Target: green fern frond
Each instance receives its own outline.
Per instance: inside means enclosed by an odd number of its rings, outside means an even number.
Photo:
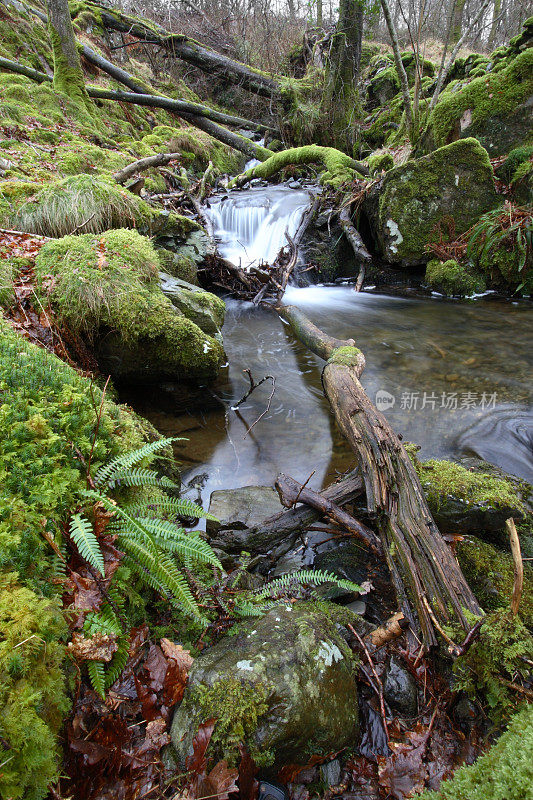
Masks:
[[[136,502],[123,505],[128,511],[132,515],[148,516],[157,515],[161,513],[170,514],[174,514],[179,517],[204,518],[213,521],[219,521],[216,517],[203,510],[200,506],[187,499],[166,497],[154,499],[148,502],[138,503]]]
[[[125,525],[125,530],[129,530],[130,534],[137,533],[142,540],[150,536],[145,528],[132,516],[122,507],[112,502],[110,498],[93,490],[85,490],[81,493],[86,497],[101,503],[106,509],[114,514],[115,518],[112,524],[115,531],[119,521]]]
[[[105,669],[104,662],[100,661],[88,661],[87,666],[88,672],[91,684],[95,692],[103,699],[105,699]]]
[[[211,564],[222,570],[222,565],[210,545],[195,532],[186,533],[184,529],[178,527],[167,521],[141,517],[137,520],[154,538],[154,542],[169,551],[179,553],[184,556],[188,556],[197,561]]]
[[[132,487],[159,486],[159,487],[177,489],[178,487],[175,483],[165,476],[159,476],[157,472],[145,469],[122,469],[114,472],[107,482],[106,486],[110,491],[117,486]]]
[[[95,485],[102,488],[106,487],[116,472],[129,469],[144,459],[154,455],[158,451],[166,447],[176,441],[181,441],[181,438],[171,437],[168,437],[149,443],[138,449],[128,453],[119,456],[107,464],[98,469],[94,477],[94,481]]]
[[[127,663],[129,655],[129,640],[124,638],[125,639],[119,640],[119,648],[113,657],[113,658],[105,670],[105,689],[109,689],[121,675]]]
[[[136,539],[125,539],[120,543],[123,548],[142,570],[140,573],[149,584],[156,588],[153,581],[157,584],[157,588],[162,587],[166,593],[172,596],[183,609],[195,617],[202,616],[185,578],[180,572],[174,561],[157,549],[153,543],[141,542]]]
[[[255,597],[259,600],[264,599],[273,595],[300,588],[306,585],[312,585],[317,586],[326,583],[331,583],[341,589],[356,593],[361,593],[361,588],[359,585],[347,580],[341,579],[331,573],[318,570],[304,570],[297,572],[284,575],[270,582],[266,586],[254,593]]]
[[[91,523],[85,517],[80,514],[74,514],[69,527],[69,533],[71,538],[83,559],[105,576],[104,559],[97,539],[94,533]]]

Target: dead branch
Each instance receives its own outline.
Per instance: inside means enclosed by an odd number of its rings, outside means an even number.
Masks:
[[[182,157],[180,153],[161,153],[156,155],[140,159],[128,165],[114,174],[113,177],[117,183],[123,185],[134,173],[141,172],[159,166],[163,166],[174,160],[178,160]]]
[[[524,577],[523,560],[522,560],[520,543],[513,518],[509,518],[506,522],[506,527],[509,534],[514,567],[514,581],[511,602],[511,611],[514,617],[518,613],[520,602],[522,596]]]
[[[350,208],[350,203],[341,208],[338,214],[338,221],[346,236],[353,250],[356,260],[360,262],[360,267],[355,289],[356,293],[360,291],[363,284],[365,273],[365,264],[373,260],[365,246],[359,233],[353,224],[351,219]]]
[[[363,638],[369,639],[373,649],[377,650],[393,639],[400,637],[408,626],[408,622],[401,611],[391,616],[385,623],[372,631]]]
[[[372,531],[330,500],[326,499],[320,494],[307,487],[303,486],[290,477],[284,474],[279,474],[275,483],[282,504],[289,508],[293,507],[296,502],[302,502],[316,509],[323,515],[335,522],[361,541],[376,554],[382,554],[382,548],[380,540]]]

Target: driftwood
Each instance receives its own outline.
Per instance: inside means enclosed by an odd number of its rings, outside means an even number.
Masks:
[[[275,485],[282,503],[288,508],[294,507],[296,503],[304,503],[319,511],[321,515],[335,522],[362,542],[376,554],[382,554],[382,547],[380,539],[367,527],[358,521],[335,503],[321,494],[297,482],[289,476],[281,474],[277,477]]]
[[[520,542],[514,521],[511,517],[506,522],[506,526],[510,539],[510,543],[514,567],[514,575],[513,590],[511,600],[511,612],[514,617],[518,612],[523,590],[524,575],[523,560],[522,561]]]
[[[338,214],[338,221],[346,236],[353,250],[356,260],[360,262],[360,267],[358,276],[355,287],[356,292],[360,291],[363,284],[365,273],[365,264],[370,262],[372,258],[365,246],[359,233],[353,224],[351,219],[350,208],[349,204],[341,208]]]
[[[291,549],[297,536],[305,532],[311,524],[323,516],[320,512],[306,505],[302,505],[279,513],[262,521],[258,526],[244,530],[226,530],[212,540],[212,544],[221,546],[228,553],[238,553],[244,549],[254,554],[265,554],[281,545],[285,552]],[[358,470],[353,470],[340,480],[330,485],[321,492],[321,496],[326,500],[341,506],[356,499],[363,491],[363,482]]]
[[[121,32],[142,40],[144,43],[157,45],[167,52],[167,56],[181,59],[197,67],[208,74],[223,78],[227,82],[238,85],[247,90],[268,98],[280,98],[281,94],[278,82],[264,74],[204,46],[183,34],[173,34],[155,23],[146,24],[136,18],[116,9],[112,9],[98,3],[88,3],[86,7],[94,9],[105,28]]]
[[[410,623],[410,638],[412,646],[420,637],[427,649],[437,644],[436,631],[451,622],[468,631],[470,627],[464,612],[482,616],[482,612],[451,551],[440,534],[433,519],[415,470],[399,438],[386,419],[371,403],[359,381],[365,362],[363,353],[354,346],[353,340],[339,341],[323,333],[297,308],[280,304],[275,308],[279,315],[290,324],[297,337],[311,350],[327,361],[322,374],[323,387],[339,426],[356,454],[363,477],[368,510],[375,514],[384,552],[401,610]]]

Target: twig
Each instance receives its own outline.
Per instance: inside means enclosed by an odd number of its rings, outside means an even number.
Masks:
[[[263,412],[252,424],[248,429],[243,438],[244,440],[248,434],[249,434],[254,426],[267,414],[270,409],[272,400],[275,392],[275,379],[276,378],[272,377],[272,390],[268,400],[267,406]]]
[[[301,485],[299,490],[296,496],[290,505],[290,508],[293,508],[298,502],[301,494],[309,482],[316,472],[316,470],[313,470],[312,472],[303,484]]]
[[[377,684],[379,690],[378,695],[382,719],[383,724],[388,744],[390,744],[387,721],[386,717],[383,694],[383,687],[380,679],[377,673],[373,662],[369,652],[364,642],[350,623],[348,623],[347,627],[355,637],[364,652]]]
[[[486,617],[483,617],[476,623],[468,633],[462,643],[458,648],[457,657],[464,655],[472,645],[479,637],[481,628],[485,621],[486,621]]]
[[[533,700],[533,691],[517,684],[504,678],[500,677],[499,679],[502,684],[513,690],[523,694],[531,700]]]
[[[456,657],[459,655],[459,648],[447,634],[440,625],[427,599],[427,597],[423,596],[422,601],[436,629],[447,643],[450,654]]]
[[[511,602],[511,612],[514,617],[518,612],[523,589],[524,571],[519,538],[517,533],[515,524],[513,518],[509,518],[506,522],[506,527],[509,534],[514,566],[514,581]]]
[[[232,410],[235,410],[246,401],[253,391],[258,387],[268,380],[275,380],[273,376],[268,375],[263,377],[257,384],[254,380],[250,370],[246,368],[242,371],[247,374],[250,384],[250,388],[245,394],[237,403],[232,406]]]
[[[83,228],[95,217],[97,212],[95,210],[88,219],[81,223],[72,230],[68,235],[73,235],[78,231]]]
[[[100,425],[103,409],[107,387],[110,380],[111,376],[109,375],[105,383],[102,395],[99,409],[97,414],[96,425],[91,447],[88,459],[87,466],[87,470],[86,477],[87,483],[89,486],[90,473],[91,461]]]

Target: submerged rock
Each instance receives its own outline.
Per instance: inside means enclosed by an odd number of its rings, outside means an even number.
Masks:
[[[426,249],[436,226],[444,217],[453,217],[456,235],[465,232],[482,214],[496,206],[499,201],[495,190],[492,168],[487,153],[475,139],[464,139],[441,148],[425,157],[408,162],[389,171],[368,193],[363,207],[368,219],[377,251],[388,262],[406,266],[428,262],[429,255]]]
[[[218,720],[211,746],[231,761],[238,755],[238,742],[244,739],[256,763],[275,769],[286,763],[306,763],[311,755],[325,754],[354,743],[358,730],[357,661],[328,614],[309,604],[293,605],[280,604],[263,617],[239,625],[234,634],[225,637],[195,660],[183,701],[175,714],[171,730],[172,741],[180,764],[184,762],[191,749],[192,740],[201,722],[214,716]]]
[[[209,511],[217,520],[207,520],[207,532],[211,535],[217,535],[217,539],[223,541],[226,534],[231,538],[232,532],[252,528],[271,516],[284,510],[277,493],[273,488],[266,486],[246,486],[241,488],[217,490],[212,493],[210,499]]]

